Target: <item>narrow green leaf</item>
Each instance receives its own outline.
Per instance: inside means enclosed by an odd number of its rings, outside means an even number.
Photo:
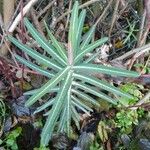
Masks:
[[[53,48],[45,38],[38,32],[28,20],[26,17],[24,20],[24,22],[28,30],[32,35],[39,45],[53,57],[57,62],[61,64],[66,65],[66,62],[57,54]]]
[[[45,21],[44,20],[45,27],[51,40],[52,40],[53,44],[56,49],[58,53],[65,61],[66,63],[67,61],[67,57],[64,47],[63,49],[63,45],[60,44],[62,43],[59,43],[50,31]]]
[[[54,98],[52,99],[51,99],[41,106],[36,108],[36,111],[35,109],[34,114],[38,113],[44,110],[48,107],[54,104],[55,100],[55,98]]]
[[[78,13],[79,5],[78,1],[76,1],[73,6],[72,12],[71,15],[70,23],[69,34],[68,41],[69,39],[68,43],[70,43],[70,47],[73,51],[74,55],[76,54],[77,46],[78,39],[76,38],[76,34],[78,27]]]
[[[84,92],[78,91],[80,90],[72,89],[72,92],[81,98],[88,102],[89,102],[94,105],[98,107],[100,106],[100,104],[90,96]]]
[[[66,119],[66,113],[67,109],[66,111],[67,107],[66,108],[64,104],[64,109],[62,111],[59,123],[58,128],[58,132],[65,132],[65,125],[67,120]]]
[[[82,59],[85,54],[92,51],[93,50],[97,47],[100,46],[108,40],[108,38],[106,37],[101,39],[100,39],[92,43],[87,46],[79,53],[75,59],[75,63],[76,63],[81,59]]]
[[[10,41],[19,48],[23,51],[25,52],[33,58],[37,60],[39,62],[48,66],[49,67],[51,67],[55,70],[59,70],[62,68],[57,64],[59,63],[54,62],[54,63],[47,57],[43,55],[42,55],[29,47],[28,46],[23,44],[11,36],[8,36],[9,41]]]
[[[80,109],[81,109],[81,107],[82,107],[87,110],[91,112],[93,112],[93,110],[89,107],[83,103],[76,97],[72,95],[71,97],[74,101],[76,104],[77,107],[77,104]],[[79,107],[79,106],[80,106],[80,107]]]
[[[67,103],[65,103],[67,109],[66,112],[66,116],[67,120],[66,125],[67,130],[66,130],[69,137],[70,135],[70,130],[71,116],[71,84],[70,87],[67,93],[67,97],[66,100],[67,98]]]
[[[79,16],[79,20],[78,27],[76,34],[77,46],[78,46],[77,53],[78,53],[79,46],[81,41],[81,37],[84,24],[84,22],[86,14],[86,10],[82,10]]]
[[[77,111],[75,107],[72,105],[71,106],[72,115],[73,113],[75,117],[78,121],[79,123],[80,119],[80,115]]]
[[[36,89],[28,91],[22,94],[25,95],[32,95],[38,93],[40,91],[40,87],[39,89]],[[58,92],[59,88],[57,87],[55,88],[53,88],[46,92],[49,93]]]
[[[86,91],[87,92],[92,94],[105,100],[111,103],[116,105],[117,103],[115,100],[103,93],[97,90],[97,89],[82,83],[73,82],[73,86],[74,85],[79,88]]]
[[[113,75],[119,76],[130,77],[138,77],[139,75],[137,72],[125,70],[125,69],[118,68],[105,66],[103,65],[99,65],[93,64],[87,63],[89,64],[79,64],[79,66],[74,66],[73,68],[78,72],[83,72],[83,73],[85,72],[94,74],[95,73],[99,73]]]
[[[86,113],[89,117],[90,115],[90,114],[85,108],[80,105],[75,101],[72,100],[72,104],[75,106],[79,109]]]
[[[91,55],[93,56],[91,56],[87,59],[83,62],[85,63],[88,63],[93,61],[97,56],[98,58],[98,54],[99,55],[101,51],[99,51],[93,54]]]
[[[41,144],[45,146],[47,145],[49,140],[51,137],[53,131],[57,120],[60,115],[60,113],[62,109],[62,107],[64,103],[64,101],[63,101],[69,88],[71,83],[72,75],[73,72],[71,71],[69,71],[67,76],[63,82],[62,87],[56,98],[56,102],[53,106],[51,110],[51,112],[48,117],[44,127],[42,131],[41,138]],[[48,139],[48,140],[46,140],[44,139]]]
[[[15,55],[16,59],[25,65],[34,70],[42,74],[43,75],[44,75],[50,78],[55,76],[53,75],[55,74],[53,74],[49,72],[34,64],[21,57],[17,55]]]
[[[94,24],[87,33],[84,33],[86,34],[82,37],[84,38],[83,42],[82,42],[80,47],[82,51],[83,50],[86,48],[86,47],[90,42],[92,38],[95,31],[96,26]]]
[[[113,93],[118,95],[131,99],[129,98],[134,98],[129,94],[128,94],[113,86],[104,81],[103,81],[91,76],[86,76],[79,74],[74,74],[73,76],[77,79],[79,79],[83,81],[91,84],[98,87]]]
[[[68,90],[66,98],[64,100],[64,106],[63,104],[64,110],[63,109],[62,114],[60,118],[58,130],[58,132],[67,132],[68,138],[70,134],[70,129],[71,115],[71,94],[70,96],[71,92],[71,88],[68,89],[70,90]]]
[[[43,116],[49,116],[51,112],[51,109],[49,110],[45,113],[44,112]]]
[[[28,91],[22,94],[26,95],[32,95],[37,93],[41,90],[39,89],[35,89],[33,90]]]
[[[66,67],[62,72],[62,70],[57,73],[56,76],[55,76],[49,80],[46,84],[39,89],[39,92],[30,97],[27,101],[25,105],[28,107],[32,105],[33,104],[45,94],[51,89],[57,85],[65,76],[70,68],[71,67]]]
[[[75,108],[73,107],[75,106],[71,106],[72,116],[73,122],[74,120],[76,127],[77,125],[78,131],[80,128],[80,123],[79,125],[80,117]]]

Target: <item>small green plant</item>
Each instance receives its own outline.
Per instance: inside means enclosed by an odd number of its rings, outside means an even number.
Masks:
[[[122,105],[127,106],[134,106],[134,104],[136,104],[138,100],[139,99],[143,97],[141,90],[144,88],[142,85],[133,83],[128,83],[124,85],[122,85],[121,89],[124,91],[129,93],[133,95],[134,96],[130,99],[126,98],[121,98],[120,103],[118,105],[118,110],[119,110],[117,114],[116,115],[116,124],[118,128],[120,128],[121,133],[123,133],[127,134],[131,133],[132,129],[133,124],[134,125],[137,125],[138,123],[139,118],[143,116],[144,114],[144,110],[141,108],[140,108],[133,110],[128,108],[124,109],[123,110]]]
[[[136,22],[133,22],[133,24],[130,23],[128,19],[127,20],[127,21],[129,28],[128,30],[123,30],[124,33],[128,35],[127,36],[123,43],[124,44],[128,43],[126,42],[131,42],[131,38],[134,38],[134,40],[138,40],[137,39],[135,35],[135,32],[140,31],[136,29],[135,30]]]
[[[136,110],[122,110],[116,114],[116,119],[117,127],[120,128],[121,133],[129,134],[132,130],[132,125],[137,125],[138,123],[138,114]]]
[[[133,95],[133,97],[129,99],[124,97],[121,98],[119,102],[121,102],[119,103],[125,106],[134,105],[138,100],[139,99],[143,97],[143,95],[141,91],[141,89],[142,91],[144,87],[142,85],[133,83],[128,83],[126,84],[121,86],[121,88],[124,92],[131,93],[129,94]]]
[[[106,66],[93,64],[84,60],[85,54],[92,51],[99,46],[106,42],[109,39],[105,37],[96,41],[92,42],[92,37],[95,31],[96,26],[95,25],[84,35],[84,39],[82,39],[82,32],[85,18],[86,14],[86,10],[82,10],[78,16],[79,5],[77,0],[73,7],[70,23],[68,42],[67,50],[65,50],[63,45],[57,41],[48,28],[46,24],[45,25],[49,36],[51,40],[51,44],[43,37],[38,32],[28,20],[26,17],[24,20],[24,22],[28,30],[37,42],[48,54],[47,56],[41,54],[34,50],[28,46],[23,44],[11,36],[8,36],[8,39],[23,51],[38,62],[38,64],[46,66],[47,70],[37,65],[32,63],[17,55],[15,56],[19,61],[32,69],[37,71],[49,78],[50,78],[48,82],[39,89],[32,91],[27,93],[32,95],[26,103],[27,108],[32,105],[45,95],[46,93],[55,92],[57,93],[55,97],[50,99],[44,104],[42,106],[38,107],[35,113],[45,110],[47,107],[50,110],[45,114],[49,116],[48,117],[41,134],[41,145],[47,146],[53,132],[56,128],[58,132],[66,132],[69,136],[71,132],[71,120],[75,120],[74,121],[78,128],[79,126],[80,117],[77,111],[77,108],[88,114],[93,111],[87,104],[86,102],[90,103],[95,106],[99,106],[99,102],[92,98],[91,94],[95,96],[99,97],[113,104],[117,104],[117,100],[115,100],[111,97],[103,93],[100,89],[110,92],[122,97],[133,98],[130,94],[126,93],[119,89],[95,77],[93,74],[100,73],[118,76],[133,77],[137,77],[140,75],[135,72]],[[85,101],[81,101],[82,98]]]
[[[17,137],[19,137],[22,131],[22,128],[21,127],[17,127],[17,128],[13,130],[9,133],[7,134],[4,140],[0,140],[0,147],[2,145],[4,148],[14,150],[18,150],[18,146],[16,141],[17,139]]]

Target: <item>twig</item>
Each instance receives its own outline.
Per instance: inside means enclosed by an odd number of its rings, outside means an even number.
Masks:
[[[90,5],[94,3],[100,1],[98,0],[91,0],[79,6],[79,9],[81,9]],[[57,20],[54,25],[55,27],[57,23],[61,21],[59,20],[62,20],[64,17],[72,12],[72,10],[70,10],[66,12],[61,15]]]
[[[55,0],[54,0],[48,4],[38,15],[37,18],[38,18],[44,14],[49,8],[50,10],[50,7],[57,1]]]
[[[0,14],[0,26],[2,29],[3,25],[3,21],[1,13]]]
[[[143,33],[143,35],[140,42],[140,46],[144,45],[146,41],[147,37],[149,33],[149,28],[147,26],[146,29]]]
[[[107,6],[101,15],[97,20],[95,23],[96,27],[97,25],[105,15],[107,12],[107,11],[112,3],[113,1],[114,0],[110,0]]]
[[[61,41],[63,41],[63,40],[65,37],[65,33],[69,23],[69,20],[70,14],[68,14],[67,19],[65,26],[65,27],[62,37]],[[71,10],[72,2],[72,0],[70,0],[69,5],[69,12]]]
[[[15,18],[19,10],[21,4],[21,0],[17,5],[17,8],[16,6],[15,11],[10,21],[7,29],[9,29],[9,28],[13,22],[13,21]]]
[[[144,11],[142,18],[143,16],[143,19],[141,25],[141,30],[139,34],[139,37],[137,45],[138,47],[144,45],[145,45],[147,37],[149,33],[150,26],[149,25],[150,19],[149,17],[150,13],[149,9],[150,7],[150,3],[149,3],[150,1],[148,0],[149,1],[144,1],[145,3],[144,7],[145,6],[143,13]],[[143,63],[144,63],[144,54],[143,57],[139,57],[141,58],[137,60],[138,62]],[[131,68],[134,62],[137,57],[133,57],[135,58],[133,59],[131,65],[130,63],[130,68]],[[140,3],[142,3],[141,0]],[[145,30],[142,29],[146,28],[145,29]],[[140,7],[142,7],[141,5]],[[137,55],[139,55],[138,53]]]
[[[150,50],[150,43],[148,44],[147,44],[141,47],[137,48],[134,49],[130,51],[115,59],[113,60],[122,60],[126,59],[130,57],[134,54],[139,52],[143,52],[144,51],[145,52]]]
[[[33,22],[36,27],[36,28],[43,37],[44,35],[40,22],[38,20],[37,16],[36,16],[34,8],[31,8],[31,15]]]
[[[17,16],[12,24],[8,30],[8,32],[11,32],[9,33],[13,32],[20,21],[21,19],[21,11]],[[30,0],[27,4],[23,9],[23,15],[25,15],[30,9],[38,0]]]
[[[118,8],[120,1],[121,0],[116,0],[116,2],[113,14],[112,18],[111,25],[109,32],[109,38],[111,35],[111,33],[114,26],[115,20],[116,22]]]
[[[140,25],[140,29],[138,34],[138,38],[137,47],[142,46],[141,43],[142,36],[144,28],[144,25],[146,16],[146,12],[145,10],[142,16],[141,24]]]
[[[143,73],[145,68],[149,65],[150,61],[150,54],[141,72],[141,75]]]
[[[27,69],[29,68],[24,68],[24,72],[29,73],[40,75],[43,75],[38,72]],[[10,64],[8,64],[9,66],[13,68],[18,70],[22,70],[22,68],[14,66]]]
[[[150,48],[148,49],[144,49],[141,51],[140,51],[134,55],[130,61],[130,64],[128,68],[129,68],[129,71],[131,69],[134,63],[138,57],[147,52],[150,50]]]
[[[19,67],[19,66],[16,60],[14,55],[11,50],[9,46],[10,45],[6,43],[8,42],[4,39],[4,44],[5,42],[6,47],[10,53],[17,67]]]
[[[12,16],[14,13],[15,0],[10,0],[12,1],[8,0],[3,0],[3,17],[4,27],[7,31],[9,23],[11,20]]]

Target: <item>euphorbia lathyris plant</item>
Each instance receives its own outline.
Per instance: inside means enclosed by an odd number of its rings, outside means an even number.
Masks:
[[[29,21],[25,17],[24,22],[28,30],[33,37],[36,41],[48,54],[47,56],[42,55],[28,46],[23,44],[11,36],[7,37],[11,42],[34,59],[39,62],[39,64],[47,66],[47,69],[43,69],[43,68],[17,55],[15,55],[16,59],[30,68],[37,71],[42,74],[49,78],[49,81],[39,89],[31,92],[33,95],[27,100],[26,105],[28,107],[32,105],[45,95],[47,93],[56,91],[56,96],[50,99],[44,104],[36,109],[35,113],[45,110],[44,109],[49,107],[49,111],[46,113],[48,117],[41,134],[41,145],[47,145],[51,137],[54,130],[55,129],[59,132],[66,132],[69,136],[71,129],[71,121],[74,121],[78,128],[79,124],[80,117],[78,113],[78,109],[88,114],[93,111],[88,104],[99,106],[99,102],[96,101],[92,96],[92,95],[96,96],[113,104],[117,104],[117,98],[115,100],[111,97],[100,91],[102,89],[106,91],[111,92],[119,96],[131,98],[132,96],[111,85],[106,82],[97,78],[92,74],[100,73],[104,74],[120,76],[129,77],[136,77],[140,75],[135,72],[106,66],[93,64],[83,59],[86,53],[91,52],[96,48],[105,43],[109,38],[105,37],[93,42],[91,42],[92,37],[95,31],[95,25],[85,34],[83,39],[82,36],[82,31],[86,14],[86,10],[82,10],[78,16],[78,11],[79,7],[78,2],[74,4],[70,21],[70,25],[67,50],[65,50],[64,46],[56,40],[45,23],[46,27],[49,36],[51,40],[51,44],[43,37],[38,32]],[[57,123],[57,128],[56,128],[55,128]]]

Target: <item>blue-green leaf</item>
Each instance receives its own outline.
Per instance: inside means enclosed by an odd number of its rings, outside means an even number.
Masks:
[[[77,37],[78,22],[78,13],[79,5],[78,1],[76,1],[73,7],[72,14],[71,15],[70,24],[69,33],[68,42],[70,46],[68,47],[72,49],[74,56],[76,53],[78,40]]]
[[[26,17],[24,20],[24,22],[28,30],[32,35],[37,42],[39,45],[40,43],[40,46],[52,56],[57,62],[61,64],[66,65],[66,62],[57,54],[53,48],[45,38],[43,37],[42,36],[33,26],[28,20]]]
[[[51,99],[41,106],[36,108],[36,111],[35,109],[34,114],[38,113],[44,110],[48,107],[54,104],[55,100],[55,98],[54,98],[52,99]]]
[[[45,94],[58,84],[66,75],[68,71],[70,68],[71,67],[66,67],[62,72],[62,70],[57,73],[56,76],[55,76],[49,80],[46,84],[39,89],[39,92],[30,97],[27,101],[25,105],[28,107],[32,105],[33,104]]]
[[[78,52],[79,46],[81,41],[81,37],[84,24],[84,22],[86,14],[86,10],[82,10],[79,16],[79,21],[77,30],[76,34],[77,42],[78,49],[77,50],[77,54]]]
[[[93,110],[89,107],[83,103],[76,97],[72,95],[71,97],[73,101],[73,105],[74,103],[76,107],[77,106],[79,109],[83,110],[83,108],[91,112],[93,112]],[[88,114],[89,114],[89,113],[88,112]]]
[[[111,85],[104,81],[103,81],[91,76],[86,76],[79,74],[74,74],[74,76],[75,78],[91,84],[98,87],[110,92],[111,92],[120,96],[121,96],[131,99],[129,98],[133,98],[130,94],[126,93],[115,87]]]
[[[75,106],[79,109],[86,113],[89,117],[90,115],[89,111],[88,111],[83,107],[74,101],[72,99],[72,103],[74,107]]]
[[[100,104],[90,96],[84,92],[78,91],[80,90],[72,89],[72,92],[81,98],[88,102],[89,102],[94,105],[98,107],[100,106]]]
[[[67,57],[64,47],[63,49],[63,45],[60,44],[53,35],[50,31],[45,21],[44,20],[45,27],[51,40],[52,40],[53,44],[57,51],[60,56],[67,62]]]
[[[80,118],[79,114],[76,110],[74,106],[71,106],[71,113],[72,111],[71,115],[72,113],[72,119],[74,120],[76,127],[77,125],[78,131],[80,128],[80,123],[79,125]]]
[[[70,85],[72,81],[72,73],[74,72],[70,71],[69,71],[67,75],[67,76],[63,82],[62,87],[56,98],[56,101],[51,110],[51,112],[48,117],[44,127],[42,131],[41,138],[41,144],[45,146],[48,144],[49,139],[50,139],[55,126],[57,120],[60,115],[61,110],[62,112],[62,107],[64,103],[64,101],[63,101],[65,97],[67,92],[69,89]]]
[[[103,99],[104,100],[105,100],[111,103],[116,105],[118,103],[116,101],[107,95],[99,91],[95,88],[82,83],[74,82],[73,81],[73,85],[74,85],[78,88],[86,91],[87,92],[92,94]]]
[[[16,59],[25,65],[34,70],[39,72],[41,74],[46,76],[50,78],[55,76],[53,75],[55,74],[53,74],[49,72],[34,64],[21,57],[17,55],[15,55]]]
[[[44,64],[48,66],[49,67],[51,67],[55,70],[60,70],[61,68],[58,64],[58,63],[51,61],[52,60],[47,57],[43,55],[42,55],[29,47],[29,46],[23,44],[11,36],[8,36],[8,39],[19,48],[23,51],[25,52],[33,58],[35,59],[42,64]]]
[[[32,95],[38,93],[40,91],[40,87],[39,89],[36,89],[25,92],[24,95]],[[49,93],[47,92],[51,93],[54,92],[58,92],[59,88],[57,87],[55,88],[53,88],[46,92]]]
[[[67,93],[67,97],[66,98],[67,102],[65,104],[67,110],[66,111],[66,116],[67,122],[66,123],[66,127],[67,131],[66,129],[68,136],[70,136],[70,130],[71,116],[71,84],[70,87]]]
[[[94,24],[87,33],[84,33],[86,34],[82,37],[84,38],[83,42],[82,42],[80,47],[82,51],[83,50],[86,48],[86,47],[90,42],[92,38],[95,31],[96,26]]]
[[[65,132],[66,122],[67,122],[66,115],[67,107],[64,106],[66,105],[63,105],[64,107],[61,113],[60,119],[58,127],[58,132]]]
[[[106,42],[108,39],[107,37],[100,39],[92,43],[87,46],[77,55],[75,59],[75,63],[76,63],[81,59],[82,59],[85,54],[92,51],[99,46]]]
[[[125,69],[118,68],[105,66],[103,65],[99,65],[93,64],[87,63],[89,64],[79,64],[79,66],[74,66],[73,68],[78,72],[83,72],[83,73],[85,72],[94,74],[95,73],[99,73],[113,75],[119,76],[130,77],[138,77],[139,75],[137,72],[125,70]]]

